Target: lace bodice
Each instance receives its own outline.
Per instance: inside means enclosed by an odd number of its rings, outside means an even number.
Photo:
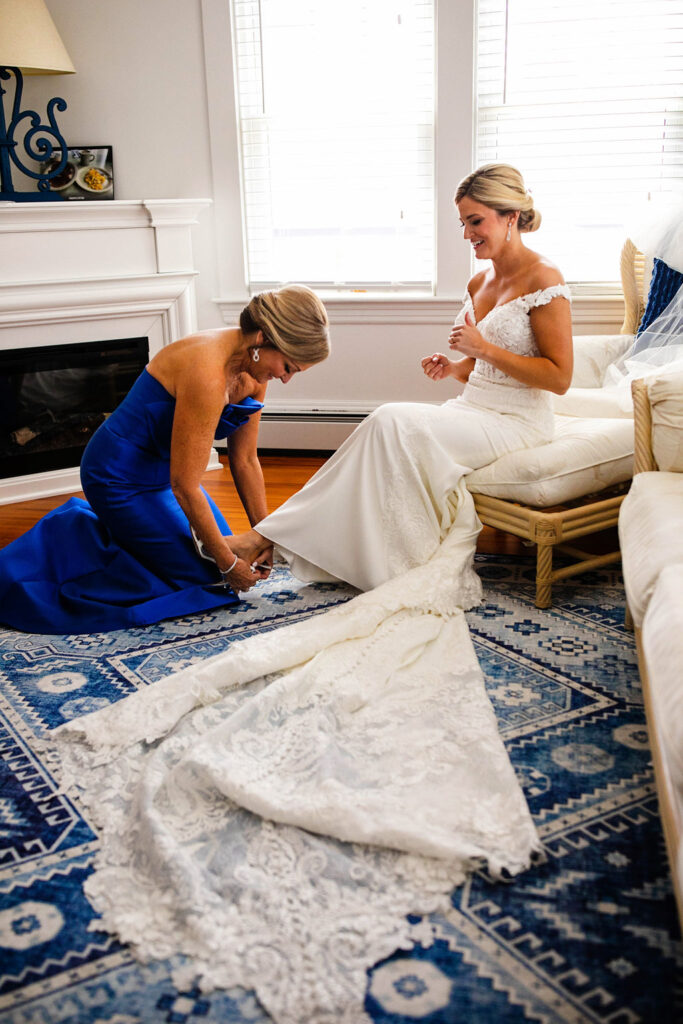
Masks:
[[[559,284],[523,295],[495,307],[477,323],[471,296],[467,292],[462,308],[455,322],[463,323],[467,312],[486,340],[517,355],[536,356],[540,354],[529,318],[529,312],[533,309],[547,304],[559,296],[572,301],[568,286]],[[464,396],[467,401],[488,408],[511,409],[520,414],[536,418],[542,415],[550,417],[552,413],[551,398],[549,392],[529,387],[486,362],[478,358],[465,389]]]

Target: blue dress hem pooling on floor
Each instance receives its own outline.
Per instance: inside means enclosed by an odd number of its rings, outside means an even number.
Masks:
[[[166,619],[240,602],[234,591],[221,585],[216,565],[198,555],[187,519],[170,488],[170,449],[175,400],[147,370],[143,371],[124,400],[92,437],[81,459],[81,483],[86,499],[73,498],[41,519],[32,529],[0,551],[0,623],[30,633],[66,634],[87,633],[144,626]],[[262,408],[262,403],[246,397],[240,404],[225,406],[215,436],[224,439]],[[214,501],[204,492],[223,536],[232,532]]]

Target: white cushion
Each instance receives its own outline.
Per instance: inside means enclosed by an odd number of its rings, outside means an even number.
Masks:
[[[553,395],[553,404],[555,413],[566,416],[596,418],[633,418],[633,401],[629,385],[620,387],[570,388],[564,395]]]
[[[633,344],[635,336],[626,334],[615,335],[578,335],[573,337],[574,365],[571,388],[596,388],[602,386],[607,367],[627,351]]]
[[[663,472],[644,472],[636,475],[629,491],[620,508],[619,521],[619,534],[625,587],[629,605],[636,627],[641,625],[660,573],[668,564],[683,563],[683,474]]]
[[[660,743],[660,750],[671,780],[678,791],[679,800],[683,795],[683,680],[681,676],[683,661],[683,562],[664,567],[657,581],[643,622],[642,633],[642,647],[650,683],[653,710]]]
[[[660,377],[648,384],[648,389],[652,418],[652,446],[655,459],[660,470],[683,473],[683,372]]]
[[[468,475],[466,479],[469,491],[507,499],[538,507],[548,507],[593,493],[630,478],[633,464],[633,423],[627,419],[583,419],[555,416],[555,438],[547,444],[510,453]]]

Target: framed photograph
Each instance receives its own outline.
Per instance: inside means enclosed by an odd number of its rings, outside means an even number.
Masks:
[[[67,162],[62,171],[50,180],[50,192],[59,193],[59,198],[71,201],[112,200],[114,196],[113,152],[111,146],[84,146],[67,149]],[[41,165],[41,173],[47,173],[61,162],[61,150],[56,150],[51,159]]]

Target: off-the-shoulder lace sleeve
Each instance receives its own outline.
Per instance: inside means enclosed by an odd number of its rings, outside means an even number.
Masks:
[[[474,317],[474,307],[467,287],[463,295],[461,308],[456,315],[454,321],[454,326],[465,322],[465,316],[467,312],[471,313],[472,317]]]
[[[520,297],[526,312],[534,308],[548,304],[556,297],[562,297],[571,302],[571,293],[569,287],[565,284],[557,284]]]

